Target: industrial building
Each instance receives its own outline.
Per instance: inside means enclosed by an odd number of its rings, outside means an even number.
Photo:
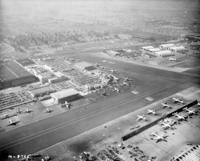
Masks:
[[[69,78],[65,76],[63,76],[54,78],[48,80],[49,83],[59,83],[64,81],[68,81],[69,79]]]
[[[173,44],[162,44],[158,47],[160,47],[160,49],[165,50],[170,50],[170,48],[176,46]]]
[[[76,63],[75,66],[75,67],[84,71],[85,70],[91,70],[96,68],[91,64],[87,62],[78,62],[80,63]]]
[[[164,57],[176,55],[170,50],[162,50],[160,51],[155,52],[155,55],[158,56]]]
[[[51,88],[47,86],[45,87],[43,87],[35,89],[28,91],[29,92],[31,96],[36,98],[37,97],[42,97],[51,93],[56,92],[56,90]]]
[[[182,46],[174,46],[169,48],[171,51],[177,53],[178,52],[182,52],[186,51],[185,47],[181,45]]]
[[[75,89],[71,88],[67,89],[66,89],[56,92],[57,93],[52,93],[51,96],[55,101],[55,103],[59,104],[60,103],[64,103],[66,101],[68,102],[73,101],[77,99],[81,98],[81,96]]]
[[[7,61],[0,64],[0,89],[12,87],[17,86],[28,84],[28,83],[32,83],[38,81],[38,79],[33,75],[27,71],[22,67],[20,65],[13,61]]]
[[[150,51],[148,50],[155,48],[152,46],[144,46],[143,48],[142,46],[142,51],[146,52],[144,51]]]
[[[155,48],[152,46],[144,46],[146,47],[142,47],[142,52],[145,54],[152,56],[157,56],[156,53],[157,52],[161,51],[160,48]]]
[[[41,83],[46,83],[51,79],[56,78],[56,75],[51,71],[49,71],[51,70],[46,67],[48,66],[40,65],[36,65],[38,66],[33,66],[26,68],[37,77]]]

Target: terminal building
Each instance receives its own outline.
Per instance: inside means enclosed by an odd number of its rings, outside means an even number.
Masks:
[[[35,76],[30,73],[17,63],[14,61],[9,60],[9,61],[4,62],[0,64],[0,89],[2,89],[16,86],[25,85],[29,83],[32,83],[38,81],[38,80]]]
[[[61,103],[65,103],[66,101],[68,102],[76,100],[80,98],[81,98],[81,96],[75,89],[71,88],[67,89],[66,89],[56,92],[57,93],[52,93],[51,96],[57,104]]]

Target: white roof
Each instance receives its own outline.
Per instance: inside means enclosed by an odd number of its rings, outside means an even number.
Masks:
[[[56,93],[52,93],[51,96],[57,99],[59,99],[67,97],[78,94],[78,91],[74,90],[76,89],[70,88],[69,89],[65,89],[57,92]]]
[[[152,49],[147,49],[152,52],[156,52],[160,51],[160,48],[150,48]]]
[[[153,49],[155,47],[151,46],[145,46],[143,47],[141,48],[143,49],[147,49],[145,50],[149,49]]]
[[[184,50],[186,48],[183,46],[174,46],[169,48],[172,50]]]
[[[165,55],[173,53],[169,50],[160,50],[162,51],[154,52],[159,55]]]
[[[92,64],[84,61],[77,63],[74,65],[79,68],[83,69],[87,67],[92,66]]]
[[[161,44],[160,47],[164,48],[169,47],[176,46],[173,44]]]

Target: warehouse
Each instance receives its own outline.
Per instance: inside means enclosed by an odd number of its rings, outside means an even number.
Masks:
[[[160,47],[160,49],[165,50],[170,50],[170,48],[176,46],[173,44],[162,44],[158,47]]]
[[[57,91],[47,86],[45,87],[39,88],[28,91],[29,92],[31,96],[36,98],[37,97],[42,97],[51,93],[55,92]]]
[[[61,103],[65,103],[66,100],[68,102],[76,100],[82,97],[80,95],[75,89],[71,88],[68,89],[65,89],[61,91],[55,92],[57,93],[52,93],[51,96],[57,104]]]
[[[92,67],[93,67],[93,65],[87,62],[78,62],[80,63],[76,63],[75,66],[76,67],[79,69],[84,70],[88,69]]]
[[[38,81],[38,79],[33,75],[27,71],[22,67],[20,65],[13,61],[7,61],[0,64],[0,89],[12,87],[17,86],[28,84],[28,83],[32,83]]]
[[[182,52],[186,51],[185,47],[183,46],[175,46],[168,48],[173,52],[177,53],[178,52]]]
[[[143,48],[142,46],[142,51],[147,52],[145,51],[150,51],[148,50],[155,48],[152,46],[144,46]]]
[[[154,55],[164,57],[170,56],[173,56],[175,54],[169,50],[162,50],[154,53],[156,54]]]
[[[65,76],[63,76],[54,78],[48,80],[49,83],[58,83],[66,81],[70,80],[69,79],[69,78]]]

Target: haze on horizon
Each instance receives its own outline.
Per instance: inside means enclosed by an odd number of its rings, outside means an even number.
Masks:
[[[130,31],[134,29],[148,28],[155,27],[150,23],[170,25],[174,24],[181,27],[189,25],[198,19],[198,12],[199,0],[124,0],[74,0],[33,0],[35,1],[27,0],[2,0],[1,5],[1,23],[2,33],[6,35],[15,35],[27,33],[42,32],[75,31],[108,31],[113,31],[126,30]]]

